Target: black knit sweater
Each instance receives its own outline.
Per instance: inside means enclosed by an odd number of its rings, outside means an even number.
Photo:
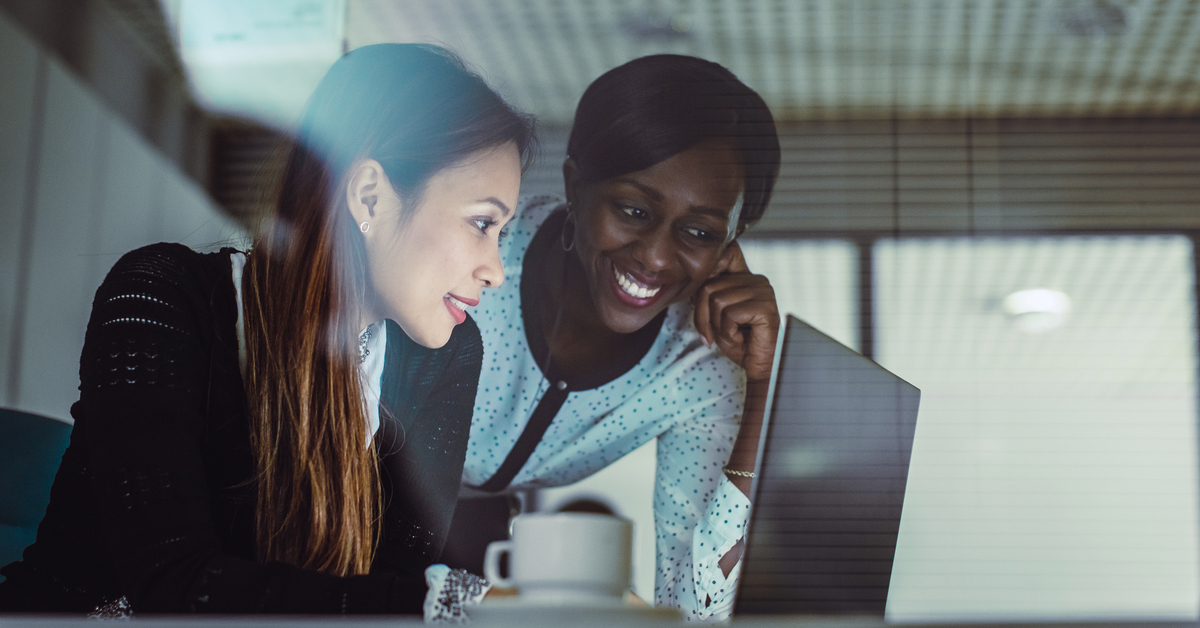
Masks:
[[[252,467],[244,390],[238,364],[237,309],[228,251],[202,255],[180,245],[158,244],[129,253],[116,264],[96,294],[80,361],[81,399],[72,407],[75,425],[34,544],[26,549],[22,560],[0,570],[8,579],[0,585],[0,612],[87,612],[126,596],[134,613],[193,612],[230,613],[420,613],[427,588],[422,571],[439,557],[451,519],[463,467],[482,354],[480,332],[471,319],[457,327],[447,345],[435,351],[418,346],[389,320],[380,430],[373,441],[379,450],[385,505],[379,549],[370,575],[342,578],[275,563],[254,561]]]

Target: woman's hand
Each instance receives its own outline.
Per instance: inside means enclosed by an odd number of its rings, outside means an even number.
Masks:
[[[696,328],[708,343],[716,342],[723,354],[745,369],[747,380],[746,398],[737,436],[726,469],[748,473],[755,469],[757,450],[780,324],[780,318],[773,289],[765,276],[751,274],[738,244],[734,241],[723,254],[723,271],[704,284],[694,298]],[[726,477],[745,495],[750,496],[751,480],[749,476],[735,473]],[[739,548],[723,557],[722,569],[728,572],[741,556]]]
[[[780,318],[773,289],[767,278],[750,272],[737,242],[731,242],[725,252],[725,270],[705,283],[693,298],[695,326],[707,343],[716,342],[723,354],[743,368],[749,381],[766,381],[770,378],[780,323]]]

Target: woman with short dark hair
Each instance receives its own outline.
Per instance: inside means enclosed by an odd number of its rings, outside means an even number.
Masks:
[[[465,485],[488,493],[569,484],[592,474],[652,439],[657,439],[657,473],[654,503],[658,557],[655,604],[680,607],[689,619],[728,616],[749,502],[747,498],[779,323],[773,291],[765,278],[749,273],[734,239],[764,214],[778,172],[780,153],[773,117],[761,97],[718,64],[688,56],[658,55],[637,59],[604,74],[587,89],[578,106],[563,168],[567,202],[548,197],[527,198],[502,252],[511,280],[476,316],[484,333],[485,356],[464,476]],[[507,507],[499,507],[494,532],[468,529],[490,502],[463,500],[452,530],[452,542],[478,535],[503,538]]]
[[[522,166],[532,147],[532,120],[510,107],[454,55],[435,46],[387,44],[354,49],[334,64],[313,95],[285,157],[270,217],[248,254],[228,249],[204,255],[177,244],[156,244],[128,253],[115,265],[96,294],[80,365],[81,397],[71,410],[76,422],[36,538],[21,560],[4,567],[0,611],[124,615],[134,613],[454,613],[457,596],[481,595],[479,582],[435,570],[454,510],[482,356],[479,330],[464,311],[505,278],[498,254],[499,231],[514,215]]]

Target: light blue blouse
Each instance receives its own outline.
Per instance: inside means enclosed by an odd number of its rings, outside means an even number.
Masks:
[[[655,605],[678,607],[690,619],[728,618],[740,564],[725,578],[716,562],[744,535],[750,501],[722,473],[736,436],[746,389],[744,371],[713,348],[706,347],[694,326],[691,303],[671,305],[656,340],[641,361],[627,373],[598,388],[571,392],[542,439],[510,485],[511,490],[572,484],[598,471],[652,439],[658,438],[654,502],[657,554]],[[500,287],[486,292],[480,305],[471,310],[484,338],[484,361],[476,399],[463,482],[475,487],[494,475],[519,438],[539,400],[552,384],[546,380],[527,343],[520,303],[521,270],[525,254],[536,230],[562,202],[554,197],[541,196],[523,199],[500,249],[507,281]]]

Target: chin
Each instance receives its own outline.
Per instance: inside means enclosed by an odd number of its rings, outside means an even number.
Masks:
[[[625,334],[634,333],[647,325],[662,311],[667,308],[654,308],[653,311],[636,313],[624,312],[617,308],[613,308],[602,315],[605,326],[616,333]]]
[[[398,322],[401,328],[407,336],[420,346],[430,349],[439,349],[447,344],[453,331],[453,326],[441,326],[434,324],[405,325]]]
[[[423,339],[415,341],[425,348],[434,349],[438,349],[446,345],[451,337],[452,328],[441,333],[435,334],[430,334]]]
[[[593,302],[598,305],[598,313],[605,326],[612,331],[621,334],[629,334],[638,331],[650,323],[656,317],[664,311],[670,308],[678,299],[670,301],[661,301],[653,306],[646,308],[633,308],[627,307],[615,298],[608,294],[593,294]]]

